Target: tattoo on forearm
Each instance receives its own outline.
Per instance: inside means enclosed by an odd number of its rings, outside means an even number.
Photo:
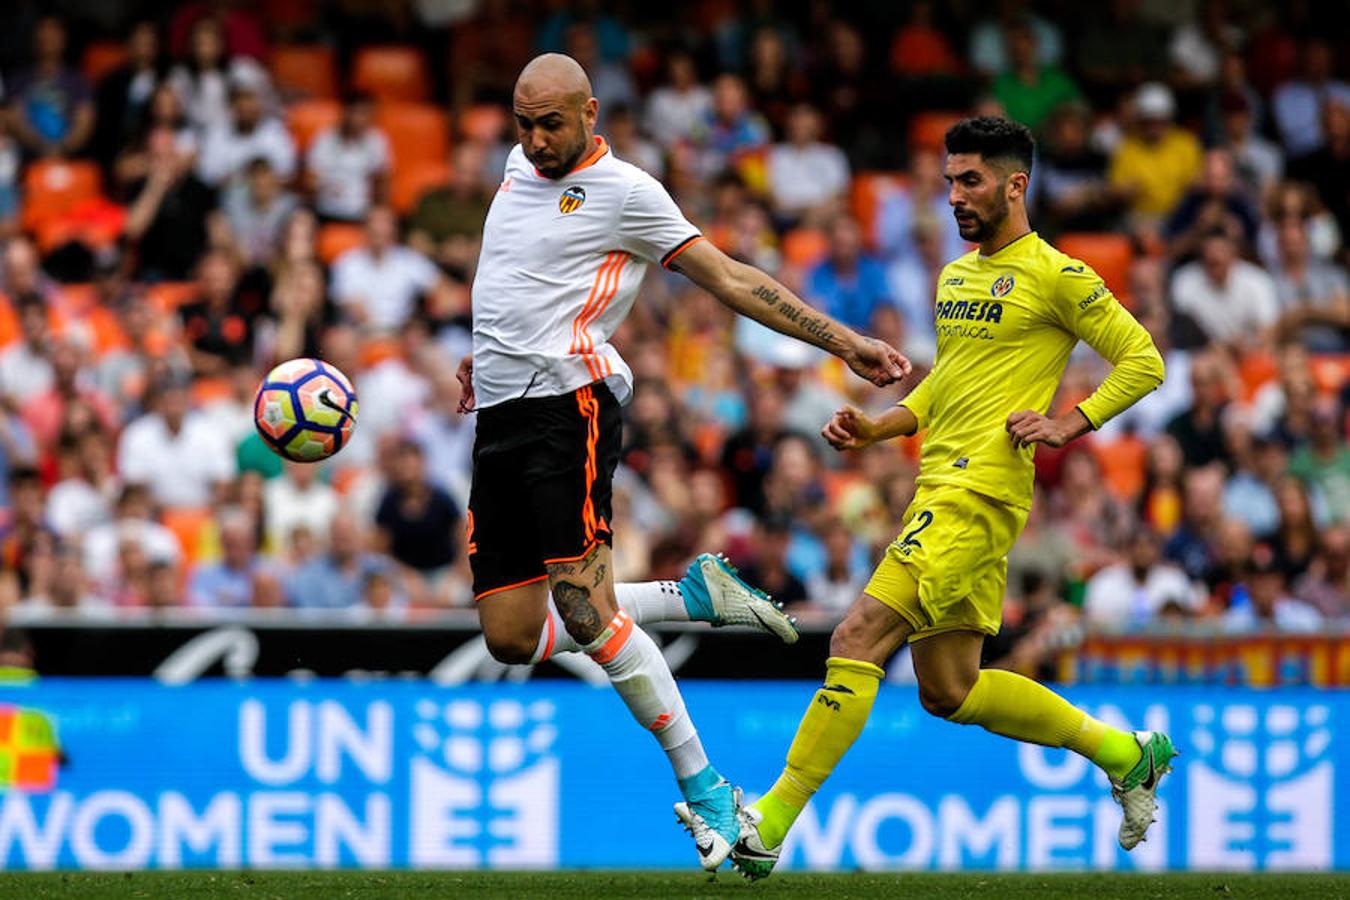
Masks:
[[[564,621],[565,627],[569,634],[580,643],[587,644],[595,640],[604,629],[604,622],[592,603],[590,592],[586,587],[565,581],[554,582],[552,590],[554,601]]]
[[[813,315],[806,312],[800,303],[782,297],[779,291],[766,285],[758,285],[750,292],[768,306],[775,309],[783,318],[796,325],[802,332],[818,341],[822,347],[833,350],[837,343],[837,336],[831,329],[831,324],[825,317]]]

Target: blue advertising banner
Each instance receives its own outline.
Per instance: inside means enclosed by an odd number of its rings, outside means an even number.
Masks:
[[[695,866],[695,851],[670,814],[677,789],[655,741],[632,722],[614,692],[577,683],[477,684],[442,689],[422,682],[220,681],[168,687],[147,680],[79,679],[0,688],[0,860],[3,869],[236,867],[507,868]],[[1128,855],[1115,846],[1119,813],[1100,774],[1076,755],[1013,742],[927,716],[909,688],[884,687],[863,736],[800,820],[789,840],[783,864],[797,869],[1350,869],[1350,833],[1334,825],[1350,791],[1350,737],[1337,725],[1350,719],[1350,694],[1312,690],[1079,688],[1070,699],[1111,723],[1168,730],[1182,751],[1149,841]],[[814,684],[699,682],[684,685],[688,704],[717,767],[752,794],[772,783]]]

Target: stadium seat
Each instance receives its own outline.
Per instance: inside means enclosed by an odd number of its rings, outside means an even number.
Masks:
[[[270,68],[274,83],[283,96],[329,99],[337,98],[338,91],[338,80],[335,54],[331,47],[315,44],[288,44],[275,47],[271,53]]]
[[[1250,402],[1261,388],[1278,378],[1278,366],[1274,354],[1263,350],[1252,350],[1243,355],[1239,364],[1239,377],[1243,392],[1242,401]]]
[[[97,84],[103,77],[124,64],[128,57],[128,50],[122,41],[93,41],[85,49],[81,63],[81,72],[91,84]]]
[[[360,246],[364,243],[364,230],[360,225],[340,223],[329,223],[320,228],[317,241],[317,252],[320,259],[327,265],[331,265],[335,259],[350,249]]]
[[[1124,306],[1130,308],[1130,269],[1134,259],[1134,250],[1129,238],[1121,234],[1077,232],[1061,234],[1054,244],[1062,251],[1075,259],[1080,259],[1093,268]]]
[[[1094,442],[1091,446],[1102,470],[1103,477],[1108,488],[1117,499],[1126,502],[1132,502],[1143,488],[1147,462],[1148,444],[1136,435],[1109,441]]]
[[[68,214],[83,203],[99,199],[101,195],[101,182],[97,164],[86,161],[69,161],[57,159],[40,159],[30,165],[24,177],[24,199],[22,222],[25,230],[35,231],[45,222]]]
[[[877,244],[879,217],[881,206],[887,194],[904,184],[906,177],[902,172],[864,171],[856,173],[850,186],[850,209],[862,228],[865,240],[869,247],[875,248]]]
[[[202,557],[203,541],[207,527],[212,524],[213,511],[209,508],[197,508],[165,508],[161,515],[162,523],[178,539],[186,565],[192,565]]]
[[[928,111],[915,114],[909,124],[908,142],[911,150],[920,149],[928,149],[942,152],[944,148],[944,141],[947,130],[958,121],[965,116],[965,113],[953,111]]]
[[[200,377],[193,381],[190,392],[193,407],[201,407],[211,403],[228,399],[232,392],[232,386],[229,380],[225,378],[206,378]]]
[[[1320,391],[1328,393],[1338,392],[1350,379],[1350,355],[1337,353],[1313,355],[1309,361],[1315,383]]]
[[[353,63],[352,82],[353,86],[370,94],[378,100],[414,102],[425,102],[430,96],[430,81],[421,51],[414,47],[401,45],[376,45],[363,48],[357,52]]]
[[[287,114],[288,127],[297,144],[298,150],[303,154],[318,133],[337,124],[341,117],[341,107],[337,101],[325,99],[296,101],[288,107]]]
[[[801,269],[806,269],[820,262],[828,253],[828,239],[824,233],[815,229],[797,228],[789,231],[784,235],[782,247],[785,264]]]
[[[490,144],[498,141],[507,124],[508,118],[507,110],[496,104],[477,104],[467,108],[460,114],[458,124],[458,134],[465,139]]]
[[[198,292],[198,285],[193,282],[162,282],[147,287],[146,296],[152,308],[162,314],[172,313],[180,306],[194,299]]]
[[[424,161],[399,166],[394,169],[390,185],[390,200],[395,210],[402,216],[411,212],[422,195],[429,190],[448,184],[452,176],[451,166],[442,161]]]
[[[417,103],[381,103],[376,107],[375,124],[388,138],[393,158],[393,167],[395,172],[402,167],[424,162],[445,162],[449,148],[449,120],[447,114],[433,105]]]

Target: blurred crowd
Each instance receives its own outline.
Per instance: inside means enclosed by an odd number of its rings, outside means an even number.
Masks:
[[[1033,227],[1092,265],[1152,334],[1167,360],[1168,382],[1129,413],[1063,451],[1038,450],[1038,496],[1028,529],[1011,557],[1006,629],[990,652],[1032,669],[1076,628],[1210,627],[1230,631],[1323,629],[1350,617],[1350,286],[1350,92],[1345,24],[1314,3],[1112,0],[1100,4],[707,0],[679,9],[551,0],[253,0],[203,0],[182,4],[9,3],[0,52],[0,603],[18,612],[277,608],[394,620],[472,605],[462,537],[474,419],[459,414],[455,364],[469,348],[469,297],[483,219],[513,140],[508,98],[516,72],[536,51],[565,50],[587,67],[613,152],[657,176],[717,246],[774,274],[820,309],[903,348],[922,375],[933,361],[932,293],[941,266],[966,251],[947,207],[940,137],[960,115],[997,112],[1024,121],[1040,138],[1031,191]],[[655,270],[615,342],[637,374],[613,503],[617,580],[676,578],[694,553],[719,549],[806,621],[837,618],[858,593],[911,498],[919,443],[914,438],[839,456],[818,437],[821,424],[844,401],[879,411],[908,391],[869,387],[817,352],[735,317],[679,276]],[[252,430],[253,390],[270,366],[295,356],[322,356],[354,379],[362,409],[352,445],[321,466],[283,464]],[[1073,357],[1055,408],[1069,409],[1104,376],[1103,362],[1083,348]]]

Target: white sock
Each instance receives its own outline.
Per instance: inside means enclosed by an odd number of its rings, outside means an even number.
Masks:
[[[669,667],[656,644],[633,621],[629,614],[621,610],[594,641],[583,648],[605,671],[612,684],[639,723],[651,732],[665,751],[678,779],[687,778],[704,770],[709,763]]]
[[[621,583],[615,585],[616,600],[620,608],[629,614],[636,624],[666,621],[690,621],[677,581],[656,581],[639,583]],[[547,607],[548,615],[535,652],[529,664],[542,662],[559,653],[579,651],[581,647],[568,632],[550,594]]]

